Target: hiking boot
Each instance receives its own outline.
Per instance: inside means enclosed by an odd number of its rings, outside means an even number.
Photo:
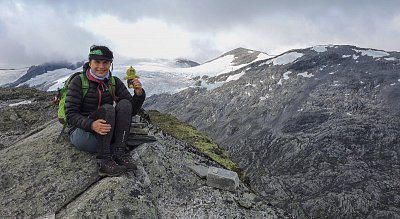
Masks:
[[[99,169],[98,170],[99,176],[118,176],[125,172],[126,172],[126,167],[121,165],[118,165],[114,160],[110,159],[105,159],[98,161],[98,163]]]
[[[136,171],[137,169],[137,167],[129,153],[126,153],[122,155],[114,155],[113,157],[115,162],[119,165],[125,166],[128,171]]]

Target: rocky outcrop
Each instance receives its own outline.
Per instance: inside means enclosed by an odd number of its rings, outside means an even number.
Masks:
[[[149,131],[157,138],[157,142],[142,144],[131,152],[139,168],[137,174],[127,173],[119,177],[109,178],[102,178],[98,177],[95,155],[77,150],[65,138],[59,143],[54,142],[62,127],[56,120],[52,120],[35,133],[28,136],[0,151],[0,206],[0,217],[5,218],[137,218],[231,218],[235,217],[254,218],[285,218],[283,211],[271,206],[241,183],[235,193],[206,186],[206,180],[200,178],[189,169],[190,164],[200,163],[220,167],[215,163],[195,149],[165,134],[154,126]]]
[[[8,147],[18,140],[37,132],[37,129],[41,129],[40,127],[57,117],[57,109],[49,105],[55,93],[39,91],[35,89],[26,87],[22,87],[20,88],[0,88],[0,143],[0,150],[4,148]]]
[[[400,54],[396,52],[389,52],[346,46],[321,46],[306,49],[290,51],[272,59],[255,62],[238,70],[232,74],[245,73],[239,80],[227,82],[222,86],[212,90],[198,88],[188,89],[177,94],[152,96],[146,102],[146,108],[171,113],[207,134],[230,153],[232,158],[247,173],[251,187],[267,200],[285,209],[298,218],[400,218],[400,165],[399,160],[400,130],[400,82]]]
[[[72,147],[66,142],[58,144],[54,142],[60,129],[60,125],[54,122],[49,127],[37,133],[26,138],[12,146],[0,151],[1,184],[0,201],[1,205],[0,214],[2,217],[27,218],[34,218],[49,213],[57,212],[61,208],[93,184],[99,180],[96,168],[95,160],[88,154],[82,153]]]

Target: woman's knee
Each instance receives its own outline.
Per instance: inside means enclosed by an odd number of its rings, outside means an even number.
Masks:
[[[108,112],[111,111],[114,111],[114,109],[113,105],[109,104],[104,104],[100,107],[103,108]]]
[[[119,101],[116,106],[116,110],[118,111],[122,109],[131,111],[132,109],[132,104],[129,100],[125,99],[123,99]]]
[[[77,128],[77,129],[72,132],[70,136],[70,141],[77,149],[89,152],[96,152],[97,150],[97,140],[95,136],[91,133]]]
[[[104,111],[104,115],[105,113],[104,117],[107,118],[109,116],[114,117],[115,115],[115,108],[110,104],[105,104],[101,106],[101,109],[105,110]]]

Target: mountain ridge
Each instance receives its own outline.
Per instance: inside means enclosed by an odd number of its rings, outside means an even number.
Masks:
[[[398,156],[400,152],[398,148],[400,133],[397,128],[400,124],[400,77],[398,73],[400,69],[400,53],[349,46],[328,45],[292,50],[272,58],[258,61],[235,71],[232,75],[241,75],[237,80],[229,81],[212,90],[198,87],[185,90],[179,93],[155,95],[147,99],[144,107],[170,113],[187,122],[208,135],[230,153],[233,159],[250,176],[251,186],[266,199],[283,208],[297,218],[313,218],[336,217],[357,218],[400,217],[398,193],[400,184],[396,178],[400,177]],[[390,182],[390,186],[382,186],[382,182]],[[227,76],[221,80],[227,81],[230,76]],[[392,180],[386,177],[393,174]]]

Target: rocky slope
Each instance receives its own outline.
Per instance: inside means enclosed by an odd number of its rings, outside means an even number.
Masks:
[[[34,133],[37,128],[57,117],[56,109],[50,106],[51,101],[55,93],[45,92],[39,91],[32,88],[24,87],[22,88],[0,88],[0,140],[0,149],[6,148],[19,139],[32,133]]]
[[[219,165],[197,150],[183,142],[171,137],[152,125],[150,131],[156,137],[158,142],[143,144],[131,152],[138,165],[139,169],[136,176],[132,173],[127,173],[119,177],[109,178],[100,178],[97,173],[95,155],[77,150],[64,138],[59,144],[55,140],[61,129],[61,125],[55,119],[51,119],[54,115],[42,109],[31,110],[26,103],[18,112],[27,116],[17,118],[23,122],[27,118],[36,119],[49,116],[40,123],[26,123],[26,134],[22,136],[16,136],[16,141],[7,145],[0,150],[0,218],[7,218],[287,218],[286,214],[261,198],[250,190],[242,182],[236,192],[231,192],[217,189],[207,186],[205,180],[197,177],[187,166],[196,163],[220,167]],[[33,98],[32,96],[44,94],[18,88],[13,90],[1,89],[0,93],[10,92],[9,100],[0,100],[3,108],[0,114],[1,118],[6,119],[13,116],[6,113],[10,109],[9,102],[15,102],[13,94],[30,93],[26,96],[18,95],[18,98]],[[10,124],[0,131],[2,135],[1,139],[3,143],[3,133],[21,129]],[[41,111],[43,115],[36,114],[35,110]]]
[[[346,46],[318,46],[311,48],[290,51],[272,59],[255,62],[238,70],[232,74],[244,73],[240,79],[228,82],[213,90],[195,88],[186,90],[174,95],[160,95],[149,98],[146,102],[146,108],[171,113],[209,135],[223,147],[230,152],[231,156],[248,175],[251,187],[265,199],[287,210],[297,218],[400,218],[400,168],[399,164],[400,142],[400,54],[396,52],[389,52]],[[229,76],[222,77],[215,80],[226,80]]]

